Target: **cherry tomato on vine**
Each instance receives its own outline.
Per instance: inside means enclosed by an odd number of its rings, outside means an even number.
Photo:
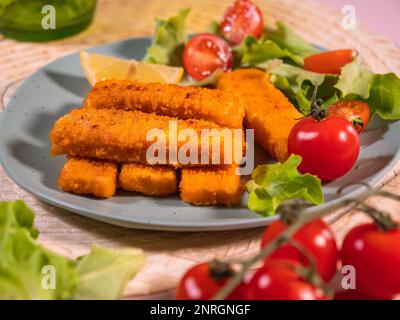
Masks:
[[[220,68],[224,71],[228,71],[231,70],[233,63],[233,56],[232,51],[228,43],[222,38],[216,35],[209,33],[203,33],[196,35],[189,40],[184,49],[183,56],[183,66],[190,76],[197,80],[202,80],[211,75],[215,70]]]
[[[303,246],[306,251],[314,258],[315,266],[322,279],[327,282],[335,275],[337,269],[338,251],[334,235],[329,226],[322,219],[316,219],[303,226],[294,234],[293,239],[298,243]],[[285,259],[297,261],[307,266],[309,265],[308,258],[292,245],[285,243],[277,249],[267,258],[266,262],[267,262],[273,259]],[[264,247],[273,241],[287,228],[288,224],[281,220],[277,220],[266,229],[263,236],[261,246]]]
[[[247,35],[251,35],[257,38],[261,37],[263,30],[263,14],[256,4],[249,0],[236,0],[226,11],[220,24],[220,31],[232,46],[240,44]]]
[[[349,49],[343,49],[341,50],[337,50],[325,52],[320,53],[312,55],[304,59],[304,68],[307,70],[319,73],[340,74],[341,68],[345,65],[353,60],[353,50]]]
[[[351,122],[356,130],[359,134],[363,132],[367,126],[370,119],[370,109],[368,104],[364,102],[357,100],[343,100],[336,103],[329,107],[329,114],[338,116],[346,119]]]
[[[400,293],[400,227],[396,226],[387,230],[380,229],[376,223],[368,223],[357,226],[351,230],[344,239],[341,251],[341,256],[343,265],[349,265],[353,266],[355,271],[356,287],[361,292],[368,295],[380,298],[389,299]]]
[[[178,286],[176,293],[176,299],[181,300],[210,300],[226,283],[234,273],[228,264],[220,263],[221,262],[211,261],[212,262],[198,264],[188,270],[182,278]],[[243,293],[249,281],[249,275],[246,275],[242,281],[231,293],[227,298],[229,300],[238,300],[243,299]]]
[[[210,267],[210,263],[201,263],[189,269],[181,279],[176,292],[176,299],[181,300],[209,300],[222,288],[229,277],[228,272],[226,276],[222,275],[217,275],[216,274],[214,278]]]
[[[248,285],[251,280],[253,275],[256,271],[255,270],[246,274],[239,285],[235,288],[227,298],[227,300],[245,300],[245,296]]]
[[[327,298],[323,290],[306,281],[303,277],[299,275],[295,268],[300,265],[292,261],[286,260],[271,260],[256,272],[247,287],[247,289],[244,295],[246,300],[326,300]]]
[[[302,157],[302,161],[298,169],[302,173],[309,173],[317,176],[321,179],[327,181],[336,179],[344,175],[351,170],[358,157],[360,147],[358,134],[350,122],[342,118],[335,116],[329,116],[321,120],[316,120],[311,116],[307,116],[298,121],[289,134],[288,143],[288,150],[290,154],[295,154]]]

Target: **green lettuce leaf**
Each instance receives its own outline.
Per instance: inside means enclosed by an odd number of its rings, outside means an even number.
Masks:
[[[324,102],[323,106],[327,106],[338,101],[339,99],[337,92],[334,87],[337,81],[337,77],[333,75],[326,75],[308,71],[302,68],[283,63],[271,62],[263,65],[271,76],[270,79],[273,84],[283,92],[302,114],[306,115],[310,113],[311,98],[315,86],[319,86],[317,98],[321,98]]]
[[[261,165],[256,168],[252,174],[252,179],[246,185],[246,189],[250,194],[248,204],[249,209],[259,213],[264,216],[269,216],[275,214],[278,207],[283,201],[291,199],[303,199],[314,204],[322,204],[324,201],[321,184],[321,180],[315,176],[308,174],[302,175],[298,172],[297,168],[301,162],[301,157],[296,155],[291,155],[287,161],[283,163],[278,163],[270,165]]]
[[[369,97],[370,91],[370,83],[374,74],[368,70],[359,60],[360,59],[355,59],[354,61],[345,65],[342,69],[337,83],[335,86],[341,93],[342,98],[348,98],[351,96],[358,96],[365,99]]]
[[[240,45],[234,48],[236,67],[245,67],[254,66],[259,67],[260,65],[273,59],[283,59],[288,62],[300,66],[304,66],[304,58],[310,55],[321,52],[298,35],[295,32],[282,22],[277,22],[275,29],[266,29],[262,37],[259,40],[252,36],[246,37]]]
[[[400,78],[393,73],[381,74],[374,74],[370,71],[357,58],[354,61],[343,67],[337,83],[335,87],[339,92],[340,98],[351,99],[359,99],[368,103],[373,112],[377,113],[382,119],[389,120],[400,120]]]
[[[400,120],[400,78],[393,73],[389,73],[387,74],[378,74],[374,75],[371,81],[370,86],[370,95],[366,102],[370,105],[371,109],[379,115],[382,119],[389,120]]]
[[[49,251],[36,242],[38,232],[34,227],[34,213],[21,200],[12,202],[0,202],[0,299],[72,299],[114,299],[119,298],[128,280],[142,267],[145,259],[141,250],[131,249],[112,250],[94,246],[90,253],[77,261],[72,260]]]
[[[145,262],[145,258],[141,250],[137,249],[121,249],[119,250],[109,249],[93,245],[91,252],[79,260],[76,269],[78,277],[78,281],[76,290],[73,295],[73,299],[88,299],[107,300],[119,298],[122,294],[126,284],[143,266]]]
[[[17,201],[13,202],[0,202],[0,299],[68,299],[75,289],[77,278],[75,271],[75,262],[46,250],[34,241],[38,235],[37,230],[33,226],[34,214],[26,205],[23,201]],[[50,282],[50,287],[42,286],[43,282],[48,283],[46,277],[46,266],[51,266],[55,271],[53,284],[55,284],[54,290]]]
[[[299,66],[304,64],[303,57],[297,55],[293,53],[287,49],[283,49],[273,41],[263,37],[258,39],[252,36],[247,36],[240,45],[234,48],[235,62],[235,66],[246,67],[250,67],[259,66],[267,61],[279,58],[285,58],[289,59]]]
[[[289,87],[295,94],[299,92],[304,82],[308,81],[314,86],[318,85],[319,87],[323,83],[325,79],[325,75],[306,70],[302,68],[283,63],[270,67],[267,64],[266,68],[267,72],[272,75],[285,78],[288,82]],[[271,77],[271,81],[275,81],[275,77]]]
[[[147,53],[143,60],[150,63],[161,64],[175,66],[181,66],[181,58],[183,47],[187,40],[186,26],[186,22],[190,9],[184,9],[179,11],[177,15],[166,20],[156,19],[156,27],[153,40],[150,46],[147,50]]]
[[[279,20],[276,24],[276,29],[265,29],[266,38],[273,41],[283,49],[286,49],[295,54],[304,58],[313,54],[319,53],[321,51],[316,48],[300,36],[293,31],[292,29]]]

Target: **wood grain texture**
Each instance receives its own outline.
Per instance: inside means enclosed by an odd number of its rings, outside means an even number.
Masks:
[[[93,242],[110,247],[120,247],[131,246],[143,248],[148,256],[147,265],[127,287],[125,294],[130,297],[168,292],[160,297],[170,297],[170,290],[174,288],[179,278],[186,269],[196,263],[214,258],[241,258],[253,254],[258,248],[262,229],[203,233],[181,233],[123,229],[84,218],[69,212],[46,204],[33,197],[18,187],[8,178],[0,166],[0,200],[24,199],[37,213],[36,224],[41,233],[39,240],[45,246],[61,254],[74,257],[87,253]],[[0,110],[4,107],[19,85],[25,78],[42,66],[58,58],[87,47],[132,37],[150,35],[154,27],[154,17],[168,17],[184,7],[192,7],[188,28],[192,32],[203,31],[213,18],[217,21],[231,0],[204,0],[200,1],[178,0],[165,1],[161,0],[99,0],[94,22],[86,31],[77,36],[65,40],[41,44],[20,43],[0,37]],[[358,22],[356,30],[343,30],[340,26],[342,15],[312,0],[297,1],[293,0],[255,0],[266,15],[266,23],[272,27],[276,20],[283,20],[308,40],[328,48],[352,47],[358,50],[361,57],[374,72],[382,72],[393,71],[400,75],[400,50],[389,40],[370,31],[366,26]],[[356,211],[343,216],[342,212],[336,212],[328,217],[340,241],[349,228],[368,219]],[[400,171],[400,163],[381,181],[387,190],[397,192],[400,187],[400,177],[395,178]],[[371,203],[391,212],[400,218],[400,204],[374,197],[367,200]]]

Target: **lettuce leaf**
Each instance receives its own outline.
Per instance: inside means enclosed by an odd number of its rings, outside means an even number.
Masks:
[[[75,262],[48,251],[34,241],[38,235],[38,231],[33,227],[34,214],[26,205],[23,201],[17,201],[13,202],[0,202],[0,299],[68,299],[76,288],[77,278],[74,268]],[[52,266],[56,272],[54,281],[55,285],[54,289],[43,287],[42,283],[45,279],[44,266]]]
[[[153,40],[150,46],[147,50],[147,53],[143,60],[150,63],[161,64],[175,66],[181,66],[181,57],[183,48],[188,38],[186,31],[186,23],[187,17],[190,12],[190,9],[184,9],[179,11],[177,15],[166,20],[156,19],[156,27]]]
[[[304,64],[303,57],[297,55],[293,53],[287,49],[283,49],[274,42],[270,40],[263,37],[257,40],[254,36],[247,36],[240,45],[234,48],[235,61],[235,65],[239,67],[256,67],[265,62],[271,60],[279,58],[287,58],[294,62],[295,64],[300,65]]]
[[[304,58],[313,54],[319,53],[321,51],[316,48],[304,39],[297,34],[289,27],[279,20],[276,24],[276,29],[265,29],[266,38],[273,41],[283,49],[286,49],[295,54]]]
[[[334,87],[337,81],[337,77],[333,75],[326,75],[308,71],[302,68],[283,63],[271,62],[263,65],[271,76],[270,79],[273,84],[283,92],[302,114],[306,115],[310,113],[311,98],[315,86],[319,86],[317,98],[321,98],[324,102],[324,107],[338,101],[339,98],[337,92]]]
[[[309,174],[302,175],[296,170],[301,162],[301,157],[296,155],[291,155],[287,161],[283,163],[278,163],[270,165],[260,165],[252,172],[252,179],[246,185],[246,189],[250,194],[248,204],[249,209],[257,212],[263,216],[269,216],[275,214],[278,207],[283,201],[291,199],[296,199],[300,198],[314,204],[322,204],[324,200],[321,184],[321,180],[317,177]]]
[[[22,200],[11,202],[0,202],[0,299],[72,299],[114,299],[118,298],[129,279],[141,268],[144,262],[143,252],[137,249],[130,249],[112,250],[94,246],[90,253],[77,261],[69,259],[47,250],[36,242],[38,232],[34,227],[34,214]],[[54,282],[51,275],[53,271]]]
[[[270,68],[266,65],[267,72],[274,76],[281,77],[285,78],[288,82],[289,87],[295,94],[299,92],[304,82],[308,81],[314,86],[318,85],[319,87],[323,83],[325,79],[325,75],[306,70],[302,68],[283,63],[277,64],[273,67]],[[275,77],[271,77],[271,81],[275,81]]]
[[[72,299],[88,299],[105,300],[116,299],[122,295],[125,285],[143,266],[145,262],[144,256],[141,250],[137,249],[126,249],[114,250],[93,245],[91,252],[87,255],[79,259],[76,269],[78,277],[78,281],[76,290],[73,295]]]
[[[305,57],[319,52],[321,52],[298,35],[295,32],[282,22],[277,22],[275,29],[266,29],[262,37],[259,40],[252,36],[247,36],[240,45],[234,48],[235,60],[235,67],[260,67],[262,64],[274,59],[283,59],[288,62],[299,66],[303,66]],[[217,32],[216,26],[214,23],[212,28],[213,32]]]
[[[357,58],[355,60],[345,65],[342,69],[337,83],[335,86],[341,93],[342,98],[348,98],[352,96],[358,96],[365,99],[369,97],[370,91],[370,83],[374,74],[368,70]]]
[[[400,120],[400,78],[393,73],[388,73],[386,74],[375,74],[372,78],[370,85],[370,92],[369,97],[366,101],[370,106],[373,111],[379,115],[382,119],[389,120]]]
[[[354,61],[344,66],[342,70],[335,88],[339,90],[339,94],[342,99],[359,99],[368,103],[373,112],[378,114],[382,119],[389,120],[400,120],[400,78],[393,73],[381,74],[374,74],[370,71],[356,58]]]

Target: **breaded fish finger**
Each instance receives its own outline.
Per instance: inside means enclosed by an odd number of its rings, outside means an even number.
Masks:
[[[153,139],[146,140],[147,135],[152,129],[156,129],[165,135],[165,143],[159,147],[160,151],[166,153],[166,164],[180,166],[184,164],[178,153],[182,146],[195,146],[198,163],[191,164],[200,164],[202,152],[208,149],[200,147],[204,141],[209,141],[207,164],[211,164],[213,157],[219,158],[220,163],[223,164],[224,158],[224,139],[201,139],[201,131],[206,128],[213,129],[223,129],[210,122],[194,120],[181,120],[164,116],[143,113],[139,111],[126,111],[110,109],[85,109],[76,109],[58,119],[50,133],[51,145],[51,155],[65,154],[85,158],[94,158],[120,162],[149,163],[147,156],[147,149],[157,141],[157,136]],[[176,136],[170,137],[169,127],[171,123],[176,124],[178,136],[185,129],[192,129],[195,134],[194,142],[187,143],[187,139],[179,142]],[[169,159],[169,152],[177,155],[176,159]],[[240,147],[232,143],[227,145],[231,148]],[[229,132],[234,129],[225,129]]]
[[[119,177],[119,185],[123,190],[138,192],[148,195],[157,196],[164,196],[176,193],[178,188],[176,173],[175,168],[164,166],[152,166],[140,164],[122,164],[121,171]]]
[[[105,80],[97,83],[89,93],[84,102],[84,106],[89,108],[106,109],[113,108],[122,109],[127,111],[138,110],[147,113],[152,113],[184,119],[194,119],[211,121],[223,127],[234,128],[242,128],[244,113],[243,105],[229,94],[218,90],[191,86],[187,87],[172,84],[144,83],[128,80]]]
[[[265,72],[255,69],[238,69],[234,71],[220,76],[217,87],[221,90],[241,95],[245,108],[245,125],[255,130],[255,141],[263,147],[272,157],[281,162],[285,161],[288,157],[287,143],[289,134],[293,127],[302,116],[290,102],[284,94],[270,83],[268,76]]]
[[[236,175],[236,168],[235,164],[230,166],[225,166],[204,168],[196,167],[191,168],[187,167],[182,169],[182,172],[180,186],[180,195],[182,200],[191,204],[200,206],[215,205],[224,205],[233,206],[240,203],[243,192],[243,187],[240,180],[240,175]]]
[[[88,159],[72,158],[68,159],[63,168],[59,177],[58,182],[59,188],[67,192],[78,194],[90,194],[102,198],[108,198],[113,196],[116,193],[118,169],[117,163],[108,161]]]

